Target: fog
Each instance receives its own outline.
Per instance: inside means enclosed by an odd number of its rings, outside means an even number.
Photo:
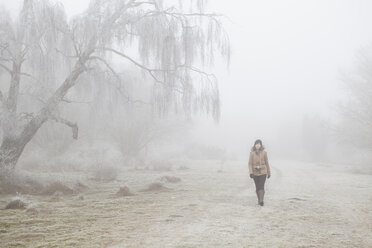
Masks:
[[[371,3],[367,1],[262,1],[258,3],[254,1],[246,1],[245,4],[216,4],[216,8],[224,11],[230,17],[232,22],[228,26],[233,46],[233,57],[229,74],[216,70],[221,82],[222,106],[222,121],[213,131],[207,126],[201,133],[211,130],[210,136],[218,136],[217,140],[211,141],[231,146],[245,153],[247,145],[251,145],[255,138],[262,138],[273,151],[281,148],[299,150],[297,146],[291,148],[291,133],[295,132],[305,115],[319,115],[327,120],[337,118],[336,105],[347,95],[341,81],[341,72],[352,72],[355,61],[356,53],[361,47],[370,45],[372,38],[370,30],[371,17],[370,13]]]
[[[325,121],[332,122],[338,118],[337,105],[347,99],[347,91],[341,81],[342,73],[352,73],[355,68],[357,54],[359,50],[370,45],[372,40],[370,29],[372,4],[368,1],[309,1],[305,2],[293,1],[260,1],[228,2],[216,0],[207,4],[212,12],[221,13],[225,16],[223,23],[228,33],[232,49],[231,62],[228,68],[218,57],[215,66],[207,69],[218,77],[221,100],[221,119],[218,124],[202,116],[194,116],[192,133],[188,136],[198,142],[220,147],[242,158],[246,158],[253,141],[261,137],[277,157],[294,142],[294,149],[302,153],[301,140],[297,132],[301,132],[301,124],[305,116],[318,116]],[[78,1],[61,1],[69,18],[81,14],[89,4],[88,0]],[[2,1],[0,3],[16,17],[23,1]]]
[[[260,230],[274,235],[255,247],[301,247],[314,245],[324,247],[371,246],[371,238],[348,236],[350,232],[366,232],[371,217],[372,120],[370,112],[372,95],[372,2],[367,0],[330,0],[297,1],[293,0],[235,1],[212,0],[178,1],[107,1],[73,0],[47,1],[0,0],[0,92],[1,130],[0,167],[0,199],[3,206],[12,200],[21,200],[26,203],[25,212],[2,213],[4,227],[13,218],[20,218],[51,215],[52,221],[64,221],[67,227],[73,225],[73,219],[66,219],[65,213],[76,207],[79,218],[85,210],[88,216],[100,216],[94,229],[79,227],[97,237],[74,230],[64,236],[48,236],[47,247],[187,247],[242,247],[260,241],[257,237],[246,238],[247,231]],[[263,216],[244,223],[257,209],[248,163],[256,139],[262,140],[273,175],[265,189],[269,193]],[[29,231],[25,226],[0,229],[0,235],[7,234],[6,245],[24,247],[43,246],[41,238],[25,239],[20,233],[34,234],[42,223],[36,222]],[[98,238],[111,226],[103,218],[117,222],[106,238]],[[197,20],[199,14],[182,16],[182,13],[210,13],[205,22]],[[315,218],[312,212],[323,209],[336,213],[344,212],[339,218],[325,211]],[[16,80],[20,78],[19,88],[12,99],[12,85]],[[141,23],[143,13],[149,14],[153,21]],[[15,69],[20,57],[25,58],[20,72]],[[297,230],[294,216],[300,218],[303,225]],[[346,204],[361,214],[355,214],[339,204]],[[120,3],[137,4],[132,11]],[[262,218],[275,224],[261,227]],[[21,19],[22,8],[32,11]],[[353,195],[355,202],[351,203],[345,194]],[[121,224],[117,216],[132,224]],[[284,222],[287,229],[275,229]],[[207,238],[217,233],[215,242]],[[82,209],[84,205],[98,210]],[[60,208],[62,212],[53,212],[53,208]],[[56,225],[54,231],[65,229]],[[78,219],[82,225],[87,219]],[[331,220],[324,225],[322,219]]]

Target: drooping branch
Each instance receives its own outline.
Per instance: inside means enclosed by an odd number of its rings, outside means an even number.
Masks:
[[[116,78],[120,80],[120,78],[118,74],[106,60],[98,56],[91,56],[90,55],[89,60],[97,60],[103,63],[110,71]]]
[[[140,100],[134,100],[126,93],[122,91],[121,83],[120,83],[122,80],[120,76],[108,62],[104,59],[100,57],[96,56],[91,56],[90,55],[89,60],[96,60],[103,63],[108,69],[113,76],[119,81],[119,86],[116,87],[117,91],[121,94],[120,95],[124,97],[126,101],[126,103],[130,103],[134,104],[137,103],[141,104],[150,105],[150,103]]]
[[[79,101],[71,100],[66,98],[62,98],[61,102],[62,100],[62,102],[71,103],[76,103],[81,104],[81,103],[85,104],[89,104],[92,102],[90,101]]]
[[[219,22],[217,18],[220,17],[224,17],[224,16],[220,14],[210,13],[183,13],[173,12],[165,10],[162,11],[150,11],[146,13],[147,14],[142,17],[148,17],[162,15],[166,15],[171,16],[176,18],[185,20],[188,17],[201,17],[210,18],[216,21],[217,22]]]
[[[75,85],[78,78],[86,69],[85,64],[91,54],[92,54],[93,50],[89,50],[82,54],[82,55],[76,63],[72,71],[59,88],[55,92],[47,101],[43,108],[39,112],[39,113],[32,118],[25,126],[20,136],[21,144],[25,145],[31,140],[33,136],[45,121],[52,116],[54,111],[67,93],[69,89]]]
[[[0,54],[3,56],[5,55],[5,51],[8,55],[6,57],[0,57],[1,62],[2,61],[9,62],[13,61],[14,57],[15,57],[12,52],[9,48],[9,44],[0,44],[1,49]]]
[[[146,66],[136,61],[127,55],[117,50],[110,48],[104,48],[104,50],[110,51],[120,56],[125,58],[140,68],[148,72],[155,81],[162,84],[166,84],[167,83],[163,81],[156,77],[154,73],[159,72],[176,73],[176,71],[183,68],[197,73],[201,75],[203,75],[207,78],[209,82],[213,82],[217,81],[217,79],[215,75],[201,70],[192,66],[182,65],[177,65],[173,66],[177,69],[153,69]],[[178,90],[179,93],[184,93],[180,90]],[[107,62],[105,61],[104,61],[107,66],[108,66]],[[103,60],[102,59],[94,57],[97,59]],[[112,70],[111,66],[110,68],[109,66],[110,70]]]
[[[56,121],[56,122],[64,124],[68,126],[72,129],[72,135],[73,139],[78,139],[78,127],[77,123],[74,123],[58,116],[54,115],[50,115],[49,119]]]
[[[142,5],[147,5],[145,4],[150,5],[156,6],[154,5],[157,5],[153,2],[134,2],[130,5],[133,7],[138,7]]]
[[[4,69],[11,75],[12,73],[11,69],[10,69],[6,66],[0,63],[0,67]]]
[[[156,83],[159,83],[163,85],[163,86],[170,87],[165,82],[156,77],[155,72],[165,71],[167,70],[156,69],[152,69],[138,62],[127,55],[119,51],[112,48],[103,48],[103,49],[114,53],[128,60],[135,65],[140,68],[148,72],[151,77],[153,78]],[[175,91],[180,92],[178,93],[183,93],[183,91],[179,89],[175,88],[171,88]]]
[[[19,119],[22,119],[20,120],[24,119],[28,120],[34,117],[34,113],[23,112],[18,115]]]
[[[188,18],[193,17],[203,18],[207,18],[212,19],[217,23],[219,22],[218,18],[224,17],[227,18],[227,17],[221,14],[211,13],[193,13],[195,12],[187,13],[174,12],[172,11],[176,8],[172,7],[164,10],[158,10],[160,9],[155,10],[151,10],[144,13],[144,14],[137,17],[130,21],[131,24],[135,23],[145,18],[160,16],[169,16],[177,19],[185,23],[184,21]]]

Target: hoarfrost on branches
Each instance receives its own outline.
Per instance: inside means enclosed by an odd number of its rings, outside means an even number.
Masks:
[[[43,124],[49,119],[68,126],[72,130],[73,138],[78,139],[78,127],[76,123],[61,116],[60,103],[70,103],[75,101],[70,99],[71,88],[83,81],[103,84],[107,82],[97,82],[94,76],[101,71],[110,76],[108,83],[115,84],[121,95],[131,102],[130,94],[126,90],[124,76],[119,73],[115,61],[122,61],[120,72],[136,67],[142,74],[144,81],[153,80],[151,103],[155,113],[163,116],[173,109],[182,109],[189,118],[194,113],[200,111],[210,115],[217,121],[220,117],[220,102],[217,81],[214,75],[206,72],[205,68],[213,64],[216,50],[229,62],[230,56],[229,40],[221,24],[221,15],[206,12],[206,1],[201,0],[175,3],[171,1],[152,0],[148,1],[128,0],[92,0],[85,13],[68,20],[61,4],[45,0],[25,0],[18,18],[13,21],[3,9],[0,21],[0,70],[2,83],[0,89],[2,140],[0,151],[0,167],[5,175],[13,170],[24,148]]]

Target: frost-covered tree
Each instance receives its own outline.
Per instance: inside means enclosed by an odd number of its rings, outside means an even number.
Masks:
[[[336,129],[338,140],[355,146],[355,147],[367,150],[372,152],[372,45],[361,49],[357,55],[357,65],[354,73],[344,74],[342,80],[348,95],[348,100],[341,103],[339,107],[339,111],[341,119]]]
[[[219,120],[219,94],[215,75],[205,72],[205,67],[213,64],[215,51],[219,51],[228,62],[230,51],[228,38],[221,25],[220,15],[205,12],[205,0],[178,1],[148,0],[92,0],[88,9],[82,14],[68,21],[61,4],[44,0],[24,0],[23,7],[17,19],[13,21],[4,10],[0,16],[0,95],[2,138],[0,149],[0,168],[3,176],[13,171],[19,158],[25,147],[44,123],[50,119],[71,127],[75,140],[78,136],[78,128],[77,124],[62,117],[59,110],[60,103],[71,103],[70,94],[75,85],[98,80],[97,73],[104,71],[116,80],[117,88],[128,101],[132,101],[122,85],[123,77],[117,73],[119,61],[121,71],[134,66],[141,72],[145,80],[151,79],[153,83],[151,93],[153,106],[156,113],[163,115],[173,108],[181,109],[189,116],[195,111],[204,111],[212,116],[215,120]],[[31,99],[38,104],[28,104]],[[103,85],[109,82],[101,81]]]

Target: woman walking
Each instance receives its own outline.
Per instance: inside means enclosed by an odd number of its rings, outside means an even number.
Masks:
[[[266,177],[270,178],[271,175],[270,168],[268,161],[267,153],[264,149],[264,146],[262,145],[262,141],[258,139],[255,141],[254,145],[251,149],[248,166],[249,167],[250,177],[254,179],[258,201],[258,204],[262,206],[264,205],[264,195],[265,191],[264,188]]]

